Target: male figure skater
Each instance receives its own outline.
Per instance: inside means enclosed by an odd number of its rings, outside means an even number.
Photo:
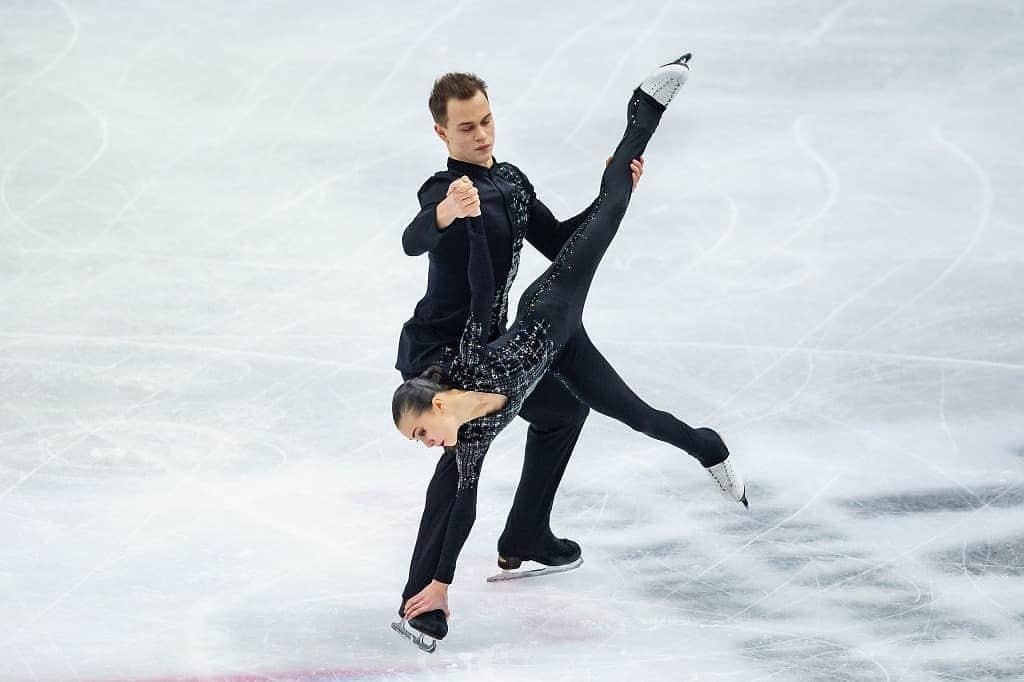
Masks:
[[[408,256],[429,253],[427,292],[401,330],[396,366],[406,381],[434,364],[444,364],[446,351],[456,347],[469,315],[470,293],[468,280],[469,246],[466,229],[448,230],[454,222],[482,212],[488,223],[487,239],[496,283],[488,341],[507,331],[508,292],[517,274],[523,239],[553,261],[565,241],[586,218],[597,200],[580,214],[560,222],[538,198],[526,175],[512,164],[494,159],[495,124],[484,81],[469,73],[448,73],[436,80],[428,103],[434,122],[434,131],[448,149],[447,169],[430,176],[418,191],[420,211],[403,232],[403,249]],[[529,422],[521,477],[505,527],[497,543],[499,567],[507,574],[516,569],[530,576],[575,567],[582,563],[580,546],[572,540],[556,538],[549,527],[553,499],[590,408],[573,396],[554,371],[543,378],[520,409],[520,416]],[[399,615],[410,597],[426,593],[443,602],[443,615],[448,616],[446,586],[433,579],[444,541],[430,530],[444,527],[454,502],[458,476],[453,450],[446,448],[431,478]],[[634,190],[643,170],[643,157],[630,162]],[[541,565],[531,569],[529,560]]]

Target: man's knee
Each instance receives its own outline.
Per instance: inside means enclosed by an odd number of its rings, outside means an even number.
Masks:
[[[530,423],[533,429],[546,432],[551,431],[563,431],[580,428],[590,414],[590,407],[569,395],[567,398],[556,402],[549,401],[543,405],[535,405],[533,410],[521,410],[520,415]]]
[[[587,405],[579,401],[574,399],[571,403],[567,403],[564,421],[565,423],[574,425],[583,423],[590,413],[591,408]]]
[[[549,425],[553,426],[577,424],[585,420],[589,412],[589,406],[582,402],[559,378],[556,372],[549,371],[522,405],[519,416],[534,425]]]

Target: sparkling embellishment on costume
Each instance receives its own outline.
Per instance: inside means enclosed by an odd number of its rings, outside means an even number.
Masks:
[[[529,303],[529,311],[535,310],[536,303],[557,276],[559,271],[571,254],[577,241],[586,238],[587,229],[599,212],[604,199],[607,194],[603,187],[594,204],[592,209],[581,224],[571,236],[567,239],[545,277],[531,297]],[[571,264],[565,267],[571,270]]]
[[[498,326],[505,317],[508,307],[508,295],[518,271],[522,246],[529,218],[529,208],[533,201],[532,188],[528,189],[522,173],[510,163],[499,163],[492,173],[512,185],[511,208],[510,218],[513,230],[512,258],[507,279],[504,285],[497,293],[496,314],[492,314],[492,335],[497,332]]]
[[[479,362],[479,351],[481,347],[479,339],[483,338],[483,325],[474,314],[470,313],[462,336],[459,345],[459,357],[467,368]]]
[[[563,340],[557,346],[552,336],[552,321],[536,313],[538,303],[562,268],[571,269],[570,257],[578,241],[588,239],[591,226],[609,193],[602,182],[600,193],[583,221],[565,242],[543,278],[538,281],[522,315],[518,315],[508,332],[489,343],[484,343],[483,324],[472,315],[468,318],[457,355],[446,354],[452,385],[461,389],[502,394],[508,398],[505,406],[496,412],[470,421],[460,426],[455,455],[459,477],[458,490],[464,490],[476,484],[482,460],[495,436],[512,421],[527,398],[558,358]],[[518,269],[519,256],[533,194],[520,172],[510,164],[501,164],[495,173],[514,186],[511,217],[515,229],[512,266],[501,297],[501,314],[505,315],[508,291]],[[635,92],[628,107],[630,127],[638,125],[639,92]],[[553,321],[562,327],[572,323],[560,319]],[[565,330],[560,327],[558,339],[566,338]],[[565,377],[555,376],[568,387]]]
[[[506,334],[488,345],[475,347],[470,342],[461,346],[459,354],[451,359],[450,375],[453,385],[460,389],[502,394],[508,398],[504,407],[496,412],[470,421],[460,427],[455,448],[460,490],[469,488],[476,484],[482,460],[494,438],[515,418],[525,401],[542,379],[556,357],[554,345],[550,339],[550,323],[542,318],[523,324],[517,324]],[[471,319],[468,324],[481,325]]]

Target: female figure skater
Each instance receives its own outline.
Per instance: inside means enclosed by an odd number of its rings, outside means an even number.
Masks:
[[[405,601],[398,611],[403,620],[391,626],[426,651],[433,651],[437,640],[447,636],[447,587],[453,580],[456,560],[475,520],[477,482],[483,458],[496,435],[514,419],[524,401],[549,369],[586,405],[654,438],[674,445],[700,461],[723,492],[747,506],[744,483],[732,469],[728,450],[719,435],[711,428],[693,428],[668,413],[652,408],[635,395],[593,345],[582,325],[583,308],[594,274],[626,211],[632,192],[630,161],[642,155],[671,99],[688,78],[690,53],[653,71],[633,92],[628,104],[626,130],[601,178],[600,193],[588,217],[567,240],[548,269],[525,290],[519,302],[516,317],[505,334],[486,344],[494,296],[494,281],[483,217],[468,217],[471,311],[448,373],[436,365],[398,387],[393,398],[394,424],[406,437],[431,446],[455,447],[459,479],[446,527],[431,530],[443,534],[443,547],[431,582]],[[518,558],[504,557],[508,568],[518,568]],[[405,628],[405,621],[422,634],[414,635]]]

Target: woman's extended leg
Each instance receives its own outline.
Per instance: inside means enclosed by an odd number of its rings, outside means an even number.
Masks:
[[[638,397],[626,384],[596,348],[581,325],[569,340],[550,371],[581,401],[596,411],[611,417],[648,436],[679,447],[698,460],[704,467],[722,493],[748,507],[745,486],[742,478],[734,471],[728,449],[717,432],[707,427],[693,428],[667,412],[653,408]]]
[[[626,128],[610,162],[603,173],[598,201],[588,216],[563,246],[553,263],[524,293],[520,300],[517,316],[526,318],[538,313],[551,320],[557,320],[554,342],[559,345],[567,339],[582,320],[582,312],[591,283],[601,259],[615,235],[627,208],[632,191],[630,160],[641,156],[658,125],[666,106],[638,86],[628,102]],[[674,69],[681,72],[687,67],[673,64]],[[668,73],[678,77],[680,84],[686,77]]]
[[[706,468],[719,464],[728,457],[729,451],[717,433],[710,428],[693,428],[667,412],[651,407],[633,392],[593,344],[582,325],[570,339],[550,371],[556,374],[577,397],[596,411],[613,418],[644,434],[680,448],[695,458]]]

